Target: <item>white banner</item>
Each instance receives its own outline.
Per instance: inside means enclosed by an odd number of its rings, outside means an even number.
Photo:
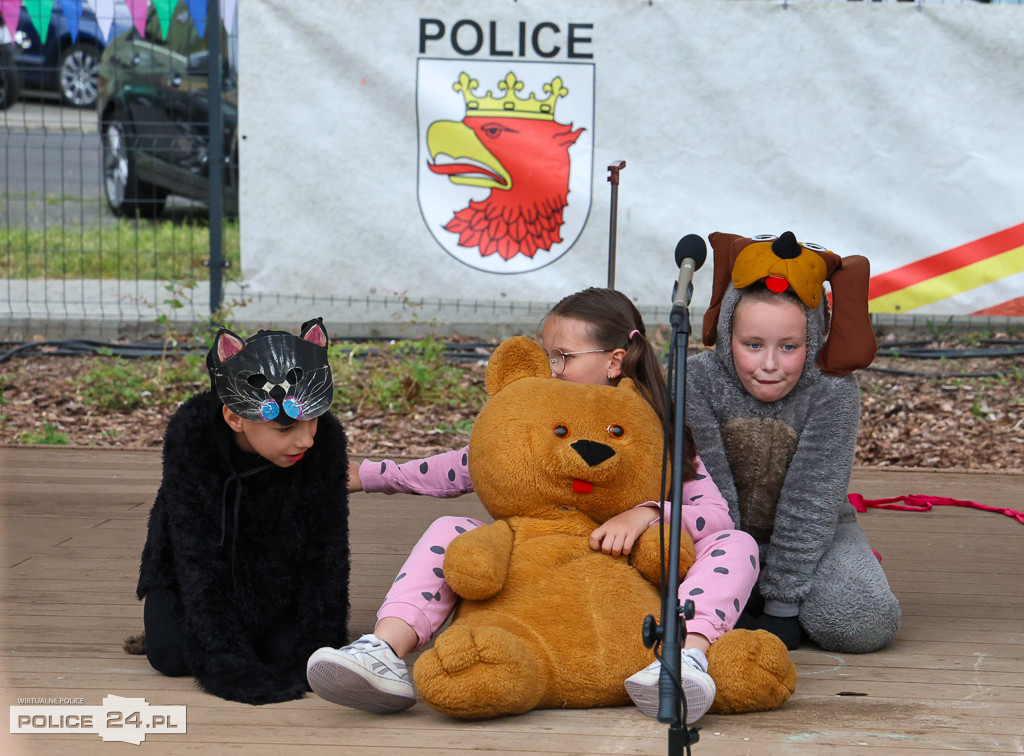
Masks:
[[[625,159],[618,186],[615,285],[643,305],[670,304],[675,242],[686,233],[795,234],[841,254],[865,254],[872,262],[872,309],[882,312],[1005,312],[1024,291],[1024,7],[971,4],[726,2],[718,0],[548,0],[317,2],[309,0],[263,0],[240,5],[242,269],[250,292],[350,297],[391,296],[451,300],[552,301],[580,287],[607,283],[612,190],[607,166]],[[696,274],[694,304],[704,306],[710,295],[710,269]]]

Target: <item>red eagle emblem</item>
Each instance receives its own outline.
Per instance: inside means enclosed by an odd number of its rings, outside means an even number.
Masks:
[[[468,206],[456,212],[444,229],[459,235],[458,245],[468,248],[478,247],[482,257],[496,254],[507,260],[519,254],[532,258],[538,250],[548,250],[562,239],[563,211],[568,201],[570,169],[569,148],[584,130],[554,121],[555,101],[569,93],[558,76],[544,86],[545,99],[521,98],[516,95],[524,86],[511,71],[498,86],[505,93],[498,99],[489,92],[481,98],[474,93],[479,83],[462,72],[453,88],[464,95],[467,113],[462,121],[434,121],[426,132],[430,159],[427,167],[434,173],[448,176],[453,183],[491,188],[487,197],[480,201],[470,200]]]

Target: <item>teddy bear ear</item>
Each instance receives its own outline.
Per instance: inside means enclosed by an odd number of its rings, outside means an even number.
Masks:
[[[512,382],[526,377],[551,377],[551,368],[548,355],[538,343],[526,337],[516,336],[504,341],[496,348],[489,361],[485,377],[485,384],[488,396],[493,396]]]
[[[623,388],[631,390],[635,393],[640,394],[640,392],[637,386],[633,380],[627,377],[622,377],[617,385],[618,388]]]

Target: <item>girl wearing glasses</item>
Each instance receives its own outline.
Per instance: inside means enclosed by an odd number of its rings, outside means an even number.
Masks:
[[[405,710],[415,703],[415,692],[403,657],[427,644],[452,612],[457,598],[445,582],[442,569],[445,550],[457,535],[484,523],[470,517],[445,517],[434,521],[413,549],[379,611],[375,631],[340,649],[322,648],[311,656],[306,669],[311,688],[326,700],[374,713],[389,713]],[[696,560],[678,589],[681,600],[694,599],[696,616],[688,622],[681,667],[688,725],[698,720],[712,704],[716,686],[707,672],[706,653],[711,643],[735,625],[758,577],[758,549],[753,537],[735,529],[726,502],[695,453],[692,437],[686,428],[684,456],[683,526],[695,542]],[[589,288],[564,298],[549,311],[542,325],[542,342],[549,355],[553,377],[579,383],[616,385],[624,375],[632,379],[663,421],[666,415],[666,383],[659,357],[647,337],[642,317],[628,297],[613,289]],[[349,490],[454,497],[471,491],[467,448],[399,465],[391,461],[351,463]],[[649,527],[658,523],[658,503],[649,501],[604,523],[592,533],[590,547],[612,555],[628,554],[637,538]],[[660,663],[656,661],[624,681],[631,698],[646,715],[657,716]]]

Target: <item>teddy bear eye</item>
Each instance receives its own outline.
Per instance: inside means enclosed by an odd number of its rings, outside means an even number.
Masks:
[[[827,252],[826,248],[819,244],[806,242],[801,242],[801,246],[802,246],[808,249],[820,252]]]
[[[554,430],[554,434],[559,438],[566,438],[569,434],[568,428],[564,425],[559,425],[555,426]]]
[[[624,428],[620,425],[616,424],[612,424],[607,427],[607,431],[610,437],[616,439],[620,439],[624,437],[625,433]]]
[[[760,234],[752,237],[752,241],[759,242],[772,241],[778,238],[774,235],[770,234]]]

